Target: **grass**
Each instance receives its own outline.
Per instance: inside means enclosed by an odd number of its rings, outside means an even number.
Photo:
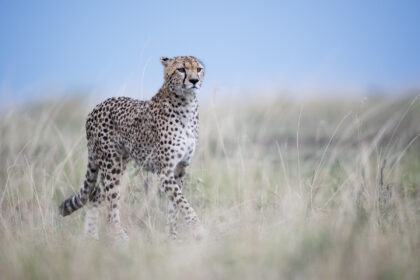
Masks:
[[[2,113],[0,123],[0,272],[2,279],[267,279],[420,279],[420,151],[420,104],[417,97],[397,99],[372,98],[365,101],[334,99],[296,101],[270,98],[246,102],[233,100],[226,104],[215,102],[201,106],[200,143],[187,178],[186,196],[196,209],[209,234],[207,239],[198,243],[189,239],[188,231],[181,232],[181,242],[168,242],[165,213],[167,204],[157,193],[156,177],[146,175],[131,164],[124,175],[121,214],[130,238],[127,244],[114,243],[107,233],[106,222],[102,223],[100,241],[86,239],[83,234],[83,209],[66,218],[58,217],[57,207],[61,201],[79,188],[84,177],[87,153],[84,132],[84,120],[90,107],[81,99],[47,101]],[[146,193],[143,184],[145,176],[151,183],[150,191]]]

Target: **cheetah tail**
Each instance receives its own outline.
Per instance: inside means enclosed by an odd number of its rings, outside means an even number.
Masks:
[[[81,188],[79,192],[63,201],[59,208],[59,212],[63,217],[69,215],[82,207],[86,204],[88,200],[90,195],[94,189],[97,179],[98,174],[98,170],[95,165],[91,162],[89,162],[87,171],[86,176],[83,187]]]
[[[62,203],[59,207],[59,212],[63,217],[69,215],[82,207],[86,204],[87,200],[82,200],[79,194],[80,194],[80,192],[68,198],[64,201]]]

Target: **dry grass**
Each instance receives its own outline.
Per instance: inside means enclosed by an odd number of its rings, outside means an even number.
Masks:
[[[127,244],[116,244],[107,236],[104,224],[100,241],[85,239],[83,232],[83,210],[64,219],[58,216],[57,207],[62,200],[78,189],[82,182],[86,164],[84,121],[89,106],[77,99],[58,102],[47,102],[22,109],[3,112],[0,123],[0,274],[2,279],[289,279],[420,279],[420,151],[420,104],[417,98],[397,100],[374,99],[363,102],[334,100],[296,102],[278,99],[258,100],[249,103],[209,104],[201,108],[200,143],[187,179],[186,195],[195,207],[209,233],[209,238],[199,243],[189,240],[187,232],[183,231],[183,241],[179,243],[167,242],[165,219],[165,202],[156,195],[156,186],[152,176],[152,190],[146,194],[142,186],[143,178],[135,166],[130,165],[123,179],[122,218],[131,239]]]

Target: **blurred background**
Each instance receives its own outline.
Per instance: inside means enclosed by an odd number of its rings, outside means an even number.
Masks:
[[[420,1],[148,1],[0,1],[0,276],[4,279],[167,279],[286,279],[420,279],[420,17]],[[121,182],[121,218],[130,238],[127,246],[114,242],[107,232],[106,219],[102,219],[99,241],[87,239],[83,232],[84,208],[65,218],[58,215],[58,204],[81,188],[87,164],[85,119],[95,104],[110,96],[127,96],[146,100],[157,92],[163,82],[163,69],[159,57],[193,54],[206,64],[206,76],[200,95],[200,140],[187,174],[184,192],[210,235],[198,245],[190,240],[189,228],[180,220],[180,243],[168,241],[166,217],[166,200],[158,195],[159,179],[130,162]]]
[[[92,96],[96,99],[118,95],[148,98],[158,90],[162,82],[162,69],[159,56],[194,55],[201,59],[207,67],[207,75],[201,98],[205,99],[214,94],[243,95],[247,93],[257,97],[262,93],[291,96],[326,95],[333,96],[402,95],[420,87],[420,38],[418,34],[420,5],[418,1],[174,1],[21,1],[2,1],[0,6],[0,100],[2,104],[15,104],[23,101],[38,100],[42,96],[57,96],[75,93]]]

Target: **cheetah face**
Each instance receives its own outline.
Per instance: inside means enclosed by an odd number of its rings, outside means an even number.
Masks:
[[[175,57],[171,59],[166,57],[161,57],[161,61],[165,68],[164,73],[165,82],[168,86],[171,91],[178,95],[189,94],[197,94],[201,88],[202,80],[204,76],[204,67],[202,63],[196,58],[192,56],[181,56],[179,57]]]

